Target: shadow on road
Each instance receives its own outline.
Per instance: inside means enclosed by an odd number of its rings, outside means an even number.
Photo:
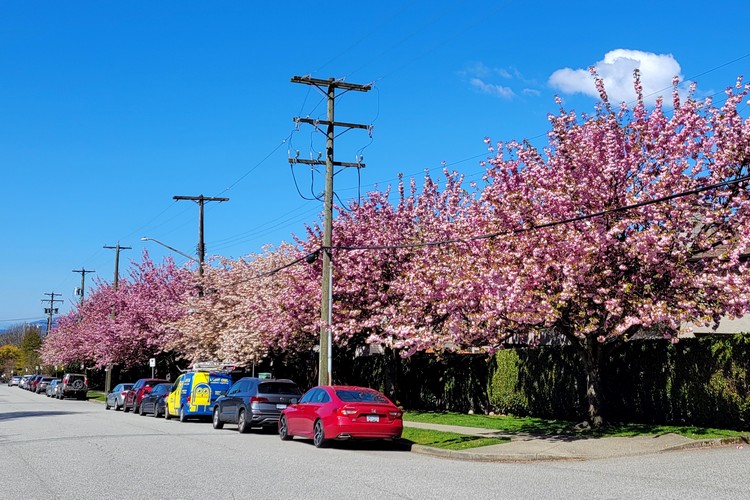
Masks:
[[[326,443],[326,447],[329,448],[357,451],[380,451],[403,452],[411,452],[412,442],[406,440],[400,439],[392,441],[381,440],[353,439],[351,440],[331,440]],[[313,441],[299,437],[294,440],[313,446]]]
[[[55,416],[73,414],[77,412],[61,411],[18,411],[16,412],[4,412],[0,413],[0,421],[3,421],[17,419],[31,417],[36,417]]]

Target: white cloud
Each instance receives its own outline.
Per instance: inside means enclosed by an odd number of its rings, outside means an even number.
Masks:
[[[605,54],[604,59],[594,64],[598,75],[603,78],[605,88],[611,102],[617,103],[623,101],[628,102],[633,101],[636,97],[633,87],[633,70],[639,67],[644,98],[651,105],[659,95],[667,97],[671,94],[672,80],[677,75],[682,81],[681,67],[672,54],[661,54],[625,49],[615,49]],[[556,71],[549,77],[549,84],[565,93],[571,94],[578,93],[598,97],[593,78],[587,69],[578,69],[564,68]],[[666,98],[665,104],[670,104],[672,99]]]
[[[472,78],[470,81],[471,86],[475,88],[484,93],[499,96],[505,98],[512,98],[515,94],[511,88],[499,85],[488,83],[478,78]]]

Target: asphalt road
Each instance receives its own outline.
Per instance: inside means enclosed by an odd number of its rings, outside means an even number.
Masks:
[[[19,389],[0,385],[0,499],[90,499],[111,498],[188,499],[197,498],[322,499],[337,498],[376,499],[681,499],[726,499],[749,498],[750,450],[727,448],[696,450],[608,460],[506,464],[456,461],[421,455],[377,444],[337,445],[328,449],[316,449],[309,440],[280,441],[276,435],[259,433],[240,435],[232,424],[217,432],[209,423],[168,421],[127,413],[106,411],[101,403],[71,400],[59,401]]]

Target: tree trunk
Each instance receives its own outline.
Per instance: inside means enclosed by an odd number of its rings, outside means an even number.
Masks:
[[[398,394],[398,374],[400,362],[400,357],[395,349],[387,347],[384,348],[385,370],[385,377],[384,384],[385,388],[384,392],[394,403],[398,405],[400,400],[400,394]]]
[[[588,336],[583,344],[583,359],[586,372],[586,402],[587,408],[586,412],[589,424],[594,428],[600,428],[605,422],[603,411],[604,407],[601,389],[601,369],[602,363],[605,353],[604,345],[598,342],[594,336]]]

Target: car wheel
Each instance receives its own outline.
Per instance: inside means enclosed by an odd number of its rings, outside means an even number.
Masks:
[[[318,448],[324,448],[327,444],[327,440],[325,439],[325,435],[323,425],[321,421],[317,420],[314,425],[313,438],[313,444]]]
[[[165,405],[164,414],[165,421],[166,420],[170,420],[172,417],[170,413],[169,414],[169,409],[167,405]]]
[[[143,406],[142,404],[139,408],[139,415],[141,416],[145,416],[146,414],[144,410]]]
[[[249,427],[247,421],[246,415],[246,411],[244,410],[240,410],[240,412],[238,416],[238,431],[241,433],[246,433],[249,431]]]
[[[140,408],[140,406],[139,406],[134,403],[133,407],[132,409],[134,413],[138,413]]]
[[[279,421],[278,428],[278,432],[281,440],[287,441],[292,439],[294,437],[290,434],[289,434],[287,421],[286,417],[282,415]]]
[[[109,404],[108,400],[105,400],[105,410],[108,410],[112,407]]]
[[[126,402],[123,405],[123,412],[126,413],[130,411],[130,410]]]
[[[224,424],[223,423],[220,419],[220,415],[219,408],[218,406],[214,408],[213,415],[212,423],[214,429],[222,429]]]
[[[118,401],[117,400],[115,401],[114,410],[116,411],[120,411],[122,408]]]
[[[158,418],[159,415],[158,408],[157,404],[154,404],[153,415],[151,415],[155,418]]]
[[[182,406],[179,411],[179,421],[181,422],[185,422],[187,421],[187,417],[186,413],[185,408],[186,407]]]

